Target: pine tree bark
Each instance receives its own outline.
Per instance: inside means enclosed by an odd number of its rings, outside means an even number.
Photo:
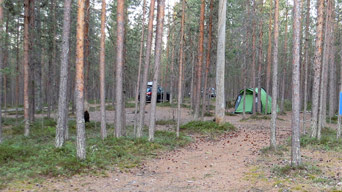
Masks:
[[[329,119],[329,123],[331,123],[331,118],[334,116],[335,112],[335,104],[336,84],[336,71],[335,59],[336,49],[335,43],[336,39],[335,32],[336,28],[335,15],[335,3],[336,2],[332,1],[331,10],[332,14],[332,18],[330,23],[331,25],[331,40],[330,44],[331,48],[329,58],[329,111],[328,115]]]
[[[156,114],[157,91],[158,87],[158,82],[160,67],[161,58],[162,46],[163,29],[164,23],[165,2],[165,1],[166,0],[158,0],[157,24],[155,53],[154,75],[153,78],[152,94],[151,103],[150,119],[149,126],[149,141],[154,141],[155,124]]]
[[[29,88],[28,86],[29,92],[29,104],[30,102],[29,109],[29,116],[30,122],[34,122],[35,106],[35,96],[34,98],[35,92],[34,93],[35,88],[35,84],[34,81],[35,77],[34,70],[35,66],[34,66],[36,58],[34,53],[35,35],[36,31],[35,30],[35,0],[30,0],[29,11],[29,60]],[[6,84],[6,79],[5,81],[5,86]],[[6,103],[6,98],[4,100]]]
[[[84,70],[84,22],[85,24],[84,18],[84,14],[85,0],[78,0],[78,7],[77,22],[76,45],[76,87],[75,91],[76,97],[76,117],[77,139],[76,143],[77,145],[77,158],[84,160],[86,157],[86,152],[85,131],[84,108],[84,74],[83,76]]]
[[[124,123],[123,120],[123,114],[122,114],[125,109],[123,107],[123,74],[124,56],[123,58],[124,50],[124,38],[125,24],[124,13],[125,15],[124,8],[124,0],[118,0],[117,9],[117,40],[116,61],[116,92],[115,117],[116,115],[115,124],[115,136],[117,137],[121,137]]]
[[[4,0],[0,0],[0,69],[2,70],[3,67],[3,35],[2,35],[4,31],[3,30],[2,23],[3,25],[3,4]],[[0,70],[0,142],[1,144],[3,140],[2,131],[2,111],[1,106],[2,102],[1,98],[2,86],[2,71],[1,72]]]
[[[328,73],[329,59],[330,50],[331,46],[330,47],[331,31],[331,24],[330,26],[331,18],[331,0],[327,0],[326,15],[325,24],[324,43],[323,54],[321,78],[320,87],[319,108],[320,109],[318,114],[319,116],[318,122],[317,137],[319,140],[321,137],[321,131],[324,126],[325,128],[326,120],[326,98]]]
[[[255,71],[256,59],[256,19],[255,21],[256,13],[256,9],[255,0],[253,0],[253,11],[252,16],[253,14],[252,29],[252,60],[251,73],[253,92],[252,112],[254,114],[255,114],[257,110],[256,109],[256,81],[255,77],[256,69]]]
[[[224,89],[225,85],[224,85],[225,63],[225,38],[226,32],[225,34],[226,28],[226,8],[227,0],[219,0],[219,7],[218,28],[218,35],[217,52],[216,73],[216,85],[217,93],[216,98],[215,117],[216,123],[221,124],[224,122],[225,112],[225,96]]]
[[[318,6],[317,13],[318,17],[317,18],[316,39],[315,45],[315,49],[314,64],[313,69],[314,75],[313,73],[312,102],[312,108],[311,127],[311,137],[317,137],[317,127],[318,115],[319,95],[319,91],[321,75],[321,67],[322,63],[321,59],[322,53],[323,31],[323,16],[324,0],[318,0],[317,3],[317,8]]]
[[[139,122],[138,124],[136,137],[142,137],[142,130],[144,126],[144,117],[146,100],[146,96],[147,82],[149,66],[151,53],[152,44],[153,30],[154,9],[155,5],[155,0],[151,0],[150,3],[150,9],[148,27],[147,40],[145,58],[144,65],[143,69],[144,69],[142,80],[142,84],[140,88],[140,97],[141,95],[139,110]]]
[[[208,77],[210,66],[211,53],[212,35],[213,9],[213,0],[210,0],[210,14],[209,18],[208,37],[208,41],[206,59],[206,64],[204,82],[204,89],[203,94],[202,111],[201,116],[203,119],[204,115],[204,114],[207,110],[207,104],[206,99],[210,100],[210,94],[208,91]]]
[[[288,53],[287,43],[288,39],[288,8],[286,8],[286,12],[285,19],[286,20],[285,25],[285,29],[284,46],[284,52],[283,69],[282,79],[281,96],[281,104],[280,109],[281,113],[282,113],[286,112],[284,110],[285,90],[285,86],[286,86],[285,82],[286,82],[285,80],[287,77]]]
[[[274,26],[274,41],[273,60],[273,71],[272,82],[273,80],[272,89],[272,108],[271,127],[271,138],[270,136],[271,142],[271,146],[272,148],[276,148],[276,127],[277,109],[277,105],[278,81],[278,53],[279,33],[279,0],[275,0],[275,7]]]
[[[63,146],[65,137],[66,124],[68,116],[68,112],[67,107],[68,109],[67,96],[68,75],[68,71],[69,47],[70,21],[71,0],[65,0],[64,3],[64,7],[63,30],[63,36],[62,47],[60,77],[59,99],[58,110],[58,117],[57,122],[56,133],[55,144],[56,148],[60,148]]]
[[[263,0],[259,0],[260,12],[259,34],[259,51],[258,56],[259,54],[258,61],[258,100],[257,111],[260,113],[262,113],[262,109],[261,100],[262,96],[261,85],[261,79],[262,67],[264,59],[263,54],[263,17],[262,18],[263,12]]]
[[[101,33],[100,52],[100,98],[101,118],[101,137],[103,140],[107,137],[106,122],[106,118],[105,99],[105,94],[106,96],[105,87],[105,42],[106,36],[105,32],[106,22],[106,0],[102,0],[101,20]]]
[[[291,166],[297,167],[301,164],[300,143],[300,26],[301,16],[300,12],[301,8],[301,0],[295,0],[294,3],[293,13],[294,13],[293,37],[293,51],[292,49],[293,57],[293,61],[292,66],[293,64],[292,83],[292,118],[291,125],[292,129],[292,133],[291,162]],[[273,109],[273,103],[272,106]]]
[[[183,75],[183,48],[184,32],[185,14],[185,0],[182,0],[182,10],[181,29],[180,45],[179,66],[179,70],[178,89],[178,93],[177,112],[177,123],[176,134],[178,138],[179,136],[180,123],[181,115],[181,101],[182,85],[181,78]]]
[[[307,0],[306,15],[306,19],[305,38],[305,42],[304,49],[305,53],[304,60],[305,68],[304,73],[304,99],[303,103],[304,107],[303,120],[303,133],[306,134],[306,125],[305,127],[306,121],[307,102],[308,98],[308,78],[309,60],[309,36],[310,18],[310,0]]]
[[[88,102],[88,91],[90,86],[89,85],[89,81],[90,65],[89,58],[90,52],[89,48],[90,44],[89,37],[89,33],[90,15],[90,0],[85,0],[85,18],[84,35],[84,39],[85,43],[84,48],[84,66],[86,71],[85,72],[85,80],[84,93],[85,101]]]
[[[269,20],[268,37],[268,41],[267,58],[267,62],[266,79],[266,89],[267,93],[268,93],[266,97],[265,109],[265,114],[269,113],[268,112],[268,107],[269,103],[268,102],[269,98],[268,98],[270,90],[270,84],[271,72],[271,68],[272,60],[271,62],[272,54],[272,10],[272,0],[270,0],[270,7]]]
[[[144,0],[143,2],[143,6],[142,25],[142,30],[140,43],[140,47],[139,62],[138,73],[135,96],[135,103],[134,122],[134,133],[136,136],[137,126],[137,116],[139,101],[139,92],[141,84],[141,69],[143,57],[144,46],[145,28],[145,23],[146,5],[146,0]],[[144,98],[143,97],[142,95],[140,99]]]
[[[30,130],[29,110],[29,61],[29,10],[31,1],[29,0],[25,0],[24,3],[24,10],[25,8],[24,17],[24,59],[23,63],[24,73],[24,121],[25,123],[24,134],[26,137],[29,136]]]
[[[170,68],[171,72],[170,70],[171,75],[170,88],[170,104],[173,104],[174,87],[174,62],[175,52],[174,37],[175,31],[173,31],[172,35],[171,44],[172,48],[171,57],[171,66]]]
[[[205,0],[201,0],[200,23],[199,39],[198,44],[198,56],[197,71],[196,69],[197,75],[196,88],[195,101],[195,105],[194,118],[196,121],[199,117],[199,113],[201,100],[201,83],[203,58],[203,52],[204,32],[204,26],[205,4]]]

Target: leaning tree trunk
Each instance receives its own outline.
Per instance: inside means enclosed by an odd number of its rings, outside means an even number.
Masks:
[[[180,45],[179,66],[179,70],[178,89],[178,93],[177,112],[177,123],[176,134],[178,138],[179,136],[180,123],[181,113],[181,102],[182,84],[181,80],[183,73],[183,42],[184,32],[185,14],[185,0],[182,0],[182,11],[181,28],[181,32]]]
[[[217,94],[216,98],[215,117],[216,123],[221,124],[224,122],[225,112],[225,98],[224,89],[225,85],[224,85],[225,63],[225,38],[226,32],[225,34],[226,28],[226,8],[227,0],[219,0],[219,7],[218,28],[218,36],[217,53],[216,74],[216,82]]]
[[[292,130],[292,136],[291,159],[291,166],[297,167],[301,164],[300,145],[300,21],[301,13],[300,15],[301,5],[301,0],[294,0],[294,7],[293,11],[294,15],[293,34],[293,51],[292,49],[293,57],[293,61],[292,66],[293,64],[292,83],[292,120],[291,124]]]
[[[68,116],[68,112],[67,107],[68,109],[67,96],[68,74],[68,69],[69,49],[69,45],[70,23],[70,16],[71,4],[71,0],[65,0],[64,3],[64,7],[63,30],[63,35],[62,48],[61,61],[60,82],[59,99],[58,110],[58,114],[57,125],[56,130],[55,145],[57,148],[61,148],[63,146],[65,135],[64,137],[65,130],[67,125],[66,124]]]
[[[118,0],[117,9],[117,40],[116,61],[116,94],[115,115],[115,136],[117,137],[121,137],[122,135],[122,130],[124,129],[123,125],[126,124],[122,121],[124,120],[124,115],[122,114],[125,109],[123,107],[123,71],[124,59],[123,55],[124,49],[124,32],[125,28],[124,21],[125,23],[124,14],[124,4],[124,0]]]
[[[157,91],[158,87],[158,81],[160,68],[162,44],[163,31],[164,21],[165,1],[166,0],[158,0],[157,24],[156,38],[155,51],[155,58],[154,73],[153,80],[152,93],[151,104],[149,128],[149,141],[154,141],[155,124],[156,114]]]
[[[77,22],[76,45],[76,87],[75,91],[76,97],[76,118],[77,138],[76,142],[77,146],[77,158],[83,160],[86,158],[86,154],[85,131],[84,108],[84,74],[83,76],[84,70],[84,14],[85,0],[78,0],[78,7]]]
[[[199,40],[198,45],[198,54],[197,73],[196,85],[195,104],[194,118],[196,121],[199,117],[199,111],[201,100],[201,82],[203,58],[203,52],[204,32],[204,26],[205,4],[205,0],[201,0],[200,22]]]
[[[272,89],[272,108],[271,127],[271,138],[270,136],[271,142],[271,146],[272,148],[276,148],[276,127],[277,109],[277,105],[278,81],[278,52],[279,32],[279,0],[275,0],[275,7],[274,26],[274,41],[273,60],[273,73],[272,82],[273,80]]]
[[[150,9],[148,27],[147,40],[145,58],[144,65],[143,69],[144,69],[142,80],[142,84],[140,88],[140,94],[141,100],[140,98],[139,115],[139,124],[138,122],[136,137],[142,137],[142,130],[144,126],[144,117],[146,100],[145,98],[147,86],[147,82],[149,67],[151,52],[152,44],[153,30],[154,10],[155,4],[155,0],[151,0],[150,5]]]
[[[312,131],[311,133],[311,137],[317,137],[317,125],[318,115],[319,95],[319,91],[321,75],[321,64],[322,64],[321,60],[322,52],[323,30],[323,14],[324,0],[318,0],[317,3],[318,4],[317,15],[318,15],[317,20],[316,38],[315,47],[315,53],[313,71],[314,72],[313,77],[312,98],[312,108],[311,127]]]
[[[101,22],[101,33],[100,52],[100,94],[101,122],[101,138],[104,139],[107,137],[106,122],[106,118],[105,99],[105,93],[106,95],[105,88],[105,42],[106,36],[105,32],[106,20],[106,0],[102,0]]]
[[[24,3],[25,10],[24,15],[24,63],[23,61],[24,67],[24,119],[25,123],[24,134],[26,137],[29,136],[30,130],[29,111],[29,89],[28,91],[29,83],[29,9],[31,1],[29,0],[25,0]]]

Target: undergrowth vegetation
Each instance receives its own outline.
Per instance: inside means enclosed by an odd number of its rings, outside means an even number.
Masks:
[[[181,126],[180,129],[185,132],[194,133],[198,133],[203,135],[208,136],[211,138],[213,138],[219,135],[229,131],[235,131],[236,129],[233,124],[228,123],[228,122],[221,125],[219,125],[212,121],[193,121]]]
[[[128,136],[120,138],[110,136],[103,141],[100,137],[100,123],[91,122],[86,124],[87,149],[86,147],[87,158],[83,161],[79,161],[76,156],[76,124],[74,120],[68,122],[70,139],[65,143],[63,147],[58,149],[54,147],[56,122],[53,119],[41,118],[32,123],[29,137],[24,137],[24,124],[22,120],[4,119],[4,125],[8,126],[4,131],[5,141],[0,146],[0,189],[6,187],[7,184],[14,181],[29,180],[38,180],[45,177],[68,176],[83,173],[93,173],[114,168],[125,169],[135,167],[144,159],[154,157],[161,151],[174,149],[179,147],[183,147],[192,141],[191,137],[185,135],[186,133],[191,132],[202,134],[209,136],[216,135],[236,129],[230,124],[218,125],[213,122],[202,122],[195,121],[182,126],[182,131],[178,139],[174,132],[160,131],[155,131],[155,138],[154,142],[148,142],[147,129],[144,129],[144,137],[138,139],[131,136],[133,132],[131,126],[128,126],[126,132]],[[109,124],[107,126],[109,134],[114,132],[114,126]],[[161,121],[157,124],[174,124],[176,121]]]
[[[321,139],[319,140],[315,138],[311,138],[310,135],[303,135],[300,140],[302,148],[303,147],[311,147],[313,148],[325,150],[342,151],[342,139],[337,139],[336,134],[337,136],[336,130],[329,128],[325,127],[327,128],[322,129],[321,135],[322,133]]]
[[[138,165],[142,159],[153,157],[161,150],[171,150],[175,148],[184,146],[191,142],[191,138],[182,134],[177,138],[175,133],[163,131],[155,131],[155,142],[149,142],[147,136],[146,129],[144,138],[136,139],[129,136],[121,138],[115,138],[111,136],[103,141],[100,137],[100,123],[91,122],[86,124],[87,146],[87,158],[83,161],[79,161],[76,157],[76,125],[75,121],[69,121],[69,126],[70,138],[61,149],[56,149],[54,145],[55,137],[55,130],[56,122],[52,119],[43,118],[38,120],[31,125],[30,136],[25,138],[23,135],[24,125],[22,121],[16,125],[15,120],[5,119],[7,125],[12,124],[12,127],[4,130],[5,141],[0,146],[0,189],[4,187],[13,180],[23,180],[35,178],[41,178],[41,176],[69,176],[80,173],[84,173],[95,172],[115,167],[122,169],[134,167]],[[108,132],[113,134],[113,125],[108,125]]]

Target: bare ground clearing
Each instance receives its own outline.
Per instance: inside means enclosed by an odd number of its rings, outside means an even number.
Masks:
[[[148,191],[263,191],[329,191],[335,189],[341,190],[342,155],[332,152],[328,152],[306,149],[302,150],[304,161],[312,163],[321,168],[323,177],[329,178],[334,176],[335,182],[314,182],[314,178],[294,177],[284,177],[275,175],[272,170],[276,165],[283,166],[288,165],[290,161],[290,151],[284,151],[283,155],[264,155],[259,151],[269,145],[269,120],[253,120],[241,121],[242,115],[236,116],[226,116],[226,121],[232,123],[239,129],[235,132],[227,134],[214,141],[196,137],[195,142],[184,148],[161,154],[157,158],[147,160],[138,167],[130,170],[122,171],[116,169],[96,175],[77,175],[70,178],[49,178],[42,184],[25,184],[20,189],[13,185],[6,191],[15,191],[23,189],[27,191]],[[277,123],[277,137],[279,144],[285,144],[291,133],[291,123],[290,114],[279,116]],[[157,120],[164,119],[172,119],[175,115],[174,108],[164,107],[158,107]],[[182,123],[192,120],[191,112],[183,107],[182,114]],[[127,124],[133,124],[134,109],[127,109]],[[92,120],[99,120],[99,112],[91,112]],[[107,112],[107,121],[113,120],[114,112]],[[171,127],[157,126],[157,129],[174,129]],[[146,124],[149,116],[146,112]],[[207,121],[213,117],[206,117]]]

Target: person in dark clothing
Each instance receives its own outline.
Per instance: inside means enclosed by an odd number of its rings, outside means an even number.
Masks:
[[[86,123],[89,122],[90,122],[90,116],[88,111],[86,110],[84,113],[84,118]]]

